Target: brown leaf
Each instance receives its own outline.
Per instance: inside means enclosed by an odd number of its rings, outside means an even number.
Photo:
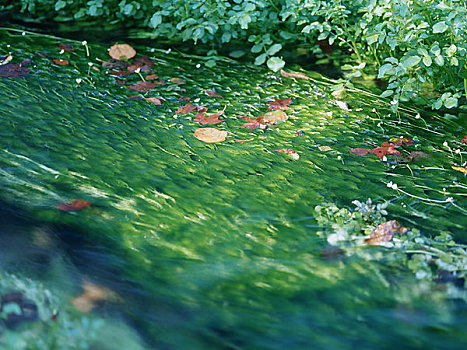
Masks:
[[[114,59],[126,61],[132,58],[136,55],[136,52],[130,45],[126,44],[116,44],[109,48],[109,55]]]
[[[353,148],[355,149],[350,149],[349,152],[356,155],[363,156],[364,156],[370,152],[370,149],[362,148]]]
[[[227,136],[227,131],[225,131],[219,130],[215,128],[199,128],[195,130],[194,135],[196,138],[204,142],[208,143],[212,143],[221,142],[225,140]]]
[[[157,98],[153,97],[148,97],[150,98],[144,98],[148,101],[156,105],[161,105],[164,100],[162,99]]]
[[[152,74],[147,76],[146,76],[145,80],[154,80],[158,79],[158,76],[156,74]]]
[[[287,106],[291,104],[291,98],[286,98],[288,99],[277,99],[273,101],[267,102],[267,104],[269,104],[268,110],[286,110],[291,109]]]
[[[114,59],[109,59],[109,60],[102,62],[102,67],[105,69],[109,69],[113,70],[116,69],[123,70],[127,68],[128,64],[125,62],[120,60]],[[118,73],[115,71],[110,72],[114,75],[118,75],[116,74]],[[131,72],[124,72],[127,74],[131,74]],[[119,72],[118,72],[119,74],[123,74]]]
[[[464,137],[461,141],[461,143],[463,143],[467,144],[467,135],[465,136]]]
[[[298,160],[300,157],[298,153],[292,149],[278,149],[280,150],[276,150],[276,152],[287,153],[285,154],[290,154],[290,155],[294,160]]]
[[[395,233],[403,234],[411,229],[401,226],[400,223],[395,220],[391,220],[383,223],[377,226],[375,230],[371,233],[370,237],[365,240],[365,242],[371,245],[379,245],[383,243],[391,241]]]
[[[154,62],[146,56],[143,56],[143,57],[135,59],[132,64],[134,66],[138,67],[142,67],[146,66],[150,68],[154,67]]]
[[[154,88],[160,85],[161,84],[155,83],[151,83],[147,81],[138,81],[137,84],[134,85],[129,87],[129,89],[132,89],[136,91],[140,91],[145,92],[149,91]]]
[[[178,99],[178,102],[185,102],[190,100],[192,98],[188,97],[182,96]]]
[[[70,44],[63,44],[61,43],[59,44],[60,50],[71,52],[75,51],[72,45]]]
[[[406,145],[410,145],[414,144],[414,141],[412,139],[404,138],[392,138],[388,140],[390,141],[389,142],[394,144],[398,146]]]
[[[308,76],[303,73],[297,72],[292,72],[288,73],[281,69],[280,74],[285,77],[289,77],[303,79],[311,79]]]
[[[60,65],[68,65],[69,63],[69,61],[68,60],[60,59],[53,59],[52,61],[57,64]]]
[[[254,119],[247,117],[243,116],[239,116],[239,118],[249,121],[246,123],[239,127],[242,128],[248,128],[251,130],[253,130],[257,128],[265,129],[267,127],[267,123],[264,122],[264,120],[263,116],[260,116]]]
[[[121,71],[111,70],[109,73],[110,75],[115,76],[126,76],[132,73],[133,72],[127,71]]]
[[[58,207],[59,210],[64,211],[78,211],[91,206],[91,205],[88,201],[84,200],[74,200],[73,202],[69,203],[59,203],[57,207]]]
[[[178,84],[186,84],[186,81],[180,78],[175,77],[168,80],[170,81],[170,82]]]
[[[206,113],[198,112],[194,120],[204,125],[211,124],[218,124],[224,121],[222,120],[218,120],[219,116],[223,115],[224,110],[216,113]]]
[[[125,85],[126,81],[121,79],[115,79],[115,82],[121,85]]]
[[[377,155],[382,161],[386,155],[391,154],[396,154],[400,155],[400,151],[396,150],[397,145],[385,142],[379,147],[375,147],[375,148],[370,150],[369,152],[370,152]]]
[[[26,76],[30,73],[30,69],[27,68],[22,65],[24,64],[14,64],[9,63],[1,65],[0,66],[0,77],[17,78],[21,78]]]
[[[188,103],[183,106],[179,107],[175,113],[180,114],[185,114],[193,112],[198,108],[190,103]]]
[[[218,94],[213,90],[207,90],[205,91],[209,96],[214,97],[224,98],[222,96]]]

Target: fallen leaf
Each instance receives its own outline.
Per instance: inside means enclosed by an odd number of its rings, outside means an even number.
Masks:
[[[121,79],[115,79],[116,83],[117,83],[121,85],[125,85],[126,81]]]
[[[158,76],[154,74],[152,74],[147,76],[146,76],[145,80],[154,80],[158,79]]]
[[[332,148],[328,146],[319,146],[318,149],[323,152],[324,152],[332,150]]]
[[[201,141],[208,143],[212,143],[221,142],[225,140],[227,136],[227,131],[217,130],[219,129],[213,128],[199,128],[194,131],[194,136]]]
[[[280,121],[285,121],[288,119],[288,115],[284,112],[280,110],[276,110],[265,113],[263,116],[262,115],[264,121],[268,122],[269,123],[274,123]]]
[[[182,96],[180,98],[179,96],[178,102],[185,102],[190,100],[192,98],[188,97]]]
[[[461,143],[466,143],[467,145],[467,135],[465,136],[464,137],[461,141]]]
[[[106,61],[103,61],[102,63],[102,67],[105,69],[112,69],[112,70],[116,69],[123,70],[127,69],[128,64],[126,62],[116,59],[110,59]],[[124,71],[125,75],[130,74],[132,73],[130,72],[125,72]],[[116,72],[114,71],[110,72],[114,75],[116,75]],[[124,74],[122,73],[124,72],[120,73],[118,74]]]
[[[131,96],[125,97],[128,99],[140,99],[143,97],[139,95],[133,95],[135,96]]]
[[[177,77],[169,79],[170,82],[178,84],[186,84],[186,81],[180,78],[175,78]]]
[[[134,85],[129,87],[129,89],[133,89],[133,90],[145,92],[149,91],[154,88],[162,84],[155,83],[151,83],[147,81],[139,81]]]
[[[300,157],[298,153],[292,149],[278,149],[280,150],[276,150],[276,152],[286,153],[291,155],[291,156],[294,160],[298,160]]]
[[[150,98],[144,98],[148,101],[156,105],[161,105],[164,100],[158,98],[152,97],[148,97]]]
[[[457,166],[452,166],[452,169],[459,171],[463,173],[467,173],[467,167]]]
[[[371,245],[379,245],[383,243],[391,241],[395,233],[403,234],[411,229],[401,226],[400,223],[395,220],[389,220],[391,221],[384,222],[376,227],[376,229],[371,233],[370,237],[365,240],[365,242]]]
[[[416,161],[423,158],[427,158],[431,157],[431,155],[422,151],[412,151],[409,155],[409,161]]]
[[[224,121],[222,120],[218,120],[219,116],[223,115],[224,111],[223,109],[222,111],[215,113],[208,113],[198,112],[196,115],[194,120],[204,125],[211,124],[218,124]]]
[[[347,94],[345,89],[343,88],[336,90],[331,93],[331,94],[334,98],[339,100],[345,98]]]
[[[389,142],[397,145],[398,146],[406,145],[410,145],[414,144],[414,141],[412,139],[404,138],[392,138],[388,140],[390,141]]]
[[[91,206],[91,205],[88,201],[84,200],[74,200],[73,202],[69,203],[59,203],[57,207],[58,207],[59,210],[64,211],[78,211]]]
[[[21,78],[27,76],[31,71],[27,68],[22,65],[24,64],[14,64],[8,63],[6,64],[0,65],[0,77],[15,78]]]
[[[75,51],[72,45],[70,44],[63,44],[61,43],[59,44],[60,50],[71,52]]]
[[[282,71],[281,69],[280,74],[285,77],[289,77],[303,79],[311,79],[308,76],[303,73],[297,72],[289,72],[291,73],[285,72],[283,69]]]
[[[132,73],[129,71],[117,71],[113,70],[109,72],[110,75],[115,76],[126,76]]]
[[[286,110],[291,109],[287,106],[291,104],[291,98],[286,98],[288,99],[277,99],[273,101],[267,102],[267,104],[269,104],[268,110]]]
[[[239,118],[249,121],[246,123],[239,127],[242,128],[249,128],[251,131],[257,128],[264,129],[267,127],[267,123],[264,122],[264,120],[263,116],[260,116],[256,118],[255,119],[243,116],[239,116]]]
[[[349,152],[356,155],[363,156],[369,153],[370,151],[370,149],[362,148],[353,148],[355,149],[350,149]]]
[[[109,55],[114,59],[126,61],[132,58],[136,55],[136,52],[130,45],[126,44],[116,44],[109,48]]]
[[[213,90],[208,90],[204,91],[210,96],[212,97],[216,97],[223,98],[223,96],[219,95]]]
[[[185,114],[193,112],[198,108],[190,103],[188,103],[178,108],[175,113],[180,114]]]
[[[400,152],[396,149],[397,145],[385,142],[379,147],[375,147],[375,148],[368,151],[376,155],[382,160],[383,160],[386,155],[392,154],[396,154],[400,155]]]
[[[77,297],[71,300],[71,302],[75,307],[75,308],[84,313],[88,313],[94,309],[98,302],[116,298],[116,294],[109,289],[87,281],[82,283],[83,293]]]
[[[142,68],[142,67],[146,66],[150,68],[154,67],[154,62],[146,56],[143,56],[143,57],[133,60],[132,65],[133,66]]]

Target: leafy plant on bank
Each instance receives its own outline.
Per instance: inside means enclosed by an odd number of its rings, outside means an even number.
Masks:
[[[387,81],[387,86],[382,96],[391,98],[394,111],[398,108],[399,102],[413,100],[429,105],[434,109],[459,107],[462,91],[467,89],[466,57],[467,47],[467,12],[465,0],[332,0],[325,1],[314,0],[93,0],[21,0],[19,5],[3,5],[3,9],[13,9],[61,21],[87,20],[93,18],[140,28],[154,38],[166,38],[177,41],[191,41],[210,45],[212,59],[206,63],[214,66],[218,49],[233,43],[247,44],[255,58],[254,63],[260,65],[265,64],[276,72],[286,64],[280,55],[292,46],[305,44],[313,52],[319,51],[317,40],[326,40],[347,55],[342,69],[347,70],[349,80],[367,74],[374,74],[379,79]],[[232,54],[242,55],[241,51]]]
[[[415,227],[402,235],[393,236],[392,241],[380,245],[383,253],[375,252],[375,247],[368,244],[364,241],[377,226],[386,220],[388,202],[373,204],[370,198],[366,202],[354,201],[355,209],[340,208],[333,204],[324,204],[315,207],[316,219],[322,228],[319,233],[329,244],[341,248],[348,254],[354,254],[373,261],[381,260],[388,265],[409,270],[413,273],[417,279],[427,281],[451,282],[462,289],[451,289],[451,294],[456,297],[461,297],[467,300],[467,294],[465,290],[467,271],[467,246],[455,242],[448,232],[441,232],[434,238],[426,237]]]

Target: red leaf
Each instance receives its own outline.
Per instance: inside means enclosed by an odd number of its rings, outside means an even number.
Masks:
[[[214,97],[224,98],[222,96],[217,94],[214,90],[207,90],[205,91],[209,96]]]
[[[392,144],[385,142],[384,142],[381,147],[376,147],[373,149],[368,152],[370,152],[377,155],[382,161],[386,155],[391,154],[396,154],[400,155],[400,152],[395,148],[398,147],[394,144]]]
[[[22,64],[15,64],[7,63],[9,64],[0,65],[0,77],[17,78],[19,78],[24,77],[30,73],[30,69],[29,69],[25,67],[24,68]]]
[[[70,44],[64,44],[60,43],[59,46],[61,51],[62,50],[71,52],[75,51],[72,45]]]
[[[400,223],[395,220],[391,220],[383,223],[377,226],[375,230],[371,233],[370,237],[365,240],[365,242],[371,245],[378,245],[382,243],[391,241],[395,233],[403,234],[409,230],[409,228],[400,226]]]
[[[193,112],[198,108],[190,103],[188,103],[183,106],[179,107],[175,113],[180,114],[185,114]]]
[[[364,156],[370,152],[370,150],[365,148],[356,148],[349,150],[350,153],[361,156]]]
[[[269,104],[268,110],[287,110],[291,108],[287,107],[287,106],[291,104],[291,98],[286,98],[288,99],[277,99],[274,101],[267,102],[267,104]]]
[[[182,96],[178,99],[178,102],[185,102],[190,100],[192,98],[188,97]]]
[[[149,91],[154,88],[160,85],[161,84],[156,83],[152,83],[145,81],[138,81],[137,84],[134,85],[129,87],[129,88],[137,91],[141,91],[145,92]]]
[[[467,144],[467,135],[465,136],[464,137],[461,141],[461,143],[463,143]]]
[[[267,126],[267,125],[264,121],[264,117],[262,116],[260,116],[254,119],[247,117],[243,116],[239,116],[239,118],[247,120],[248,122],[239,127],[241,128],[245,128],[247,127],[251,130],[253,130],[257,128],[265,129]]]
[[[217,119],[223,114],[223,111],[220,112],[216,113],[205,113],[199,112],[196,114],[196,118],[194,120],[204,125],[211,124],[218,124],[224,121],[222,120]]]
[[[69,203],[59,203],[58,205],[58,209],[62,211],[77,211],[81,210],[86,207],[90,207],[91,205],[88,201],[84,200],[74,200],[73,202]]]

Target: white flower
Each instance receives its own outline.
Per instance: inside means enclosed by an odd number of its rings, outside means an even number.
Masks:
[[[387,161],[387,157],[385,156],[383,156],[382,161]]]
[[[387,183],[387,187],[390,188],[391,188],[393,184],[392,181],[391,181]]]
[[[63,48],[59,53],[59,54],[63,54],[64,52]]]
[[[399,102],[395,100],[391,101],[392,106],[393,105],[395,105]]]
[[[76,83],[80,84],[82,80],[81,78],[76,78]]]
[[[416,114],[415,119],[420,119],[421,117],[419,113],[417,113],[417,116]]]
[[[455,152],[456,154],[460,154],[461,152],[461,150],[460,149],[456,149]]]
[[[340,155],[336,158],[339,160],[343,159],[342,158]]]
[[[196,67],[196,68],[200,68],[201,66],[201,64],[197,64]]]
[[[135,71],[135,73],[138,73],[136,74],[140,73],[141,70],[139,66]]]
[[[82,45],[87,45],[87,41],[85,39],[83,42],[82,40]]]
[[[390,188],[394,189],[395,190],[399,189],[398,188],[397,184],[392,182],[391,180],[388,184],[387,182],[387,187]]]
[[[91,67],[93,66],[93,63],[92,62],[88,62],[88,66]]]
[[[446,202],[451,203],[455,202],[454,201],[453,197],[448,197],[446,200]]]
[[[443,144],[444,147],[449,147],[447,141],[444,141]]]
[[[22,35],[25,36],[27,34],[24,32],[22,32]]]

